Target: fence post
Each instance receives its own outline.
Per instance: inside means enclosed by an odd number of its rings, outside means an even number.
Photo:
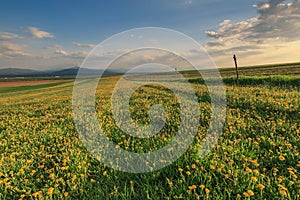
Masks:
[[[234,53],[233,57],[235,65],[236,72],[236,76],[237,84],[239,83],[239,76],[238,71],[237,58],[235,54]]]

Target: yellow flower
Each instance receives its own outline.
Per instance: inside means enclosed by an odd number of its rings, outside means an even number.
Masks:
[[[205,188],[205,193],[208,194],[209,194],[210,190],[207,188]]]
[[[280,189],[280,193],[282,196],[286,196],[287,195],[286,190],[282,189]]]
[[[280,176],[280,178],[279,176],[277,180],[280,182],[282,182],[284,178],[284,176]]]
[[[262,184],[258,184],[258,186],[261,190],[265,188],[266,187]]]
[[[73,175],[72,179],[73,183],[76,179],[78,177],[75,175]]]
[[[251,196],[255,195],[253,194],[255,193],[251,190],[248,190],[247,193]]]
[[[54,190],[54,188],[50,187],[47,192],[48,195],[52,195],[52,194]]]
[[[252,169],[251,169],[248,167],[247,166],[246,171],[249,173],[253,172],[252,171]]]
[[[68,192],[64,192],[64,196],[66,197],[70,194]]]
[[[24,174],[25,173],[24,169],[21,169],[19,170],[20,174]]]
[[[174,186],[173,185],[173,182],[169,179],[167,177],[167,181],[170,187]]]
[[[194,169],[198,167],[194,164],[192,164],[192,169]]]
[[[287,188],[280,184],[277,185],[281,188],[279,189],[286,190],[287,190]]]
[[[31,173],[31,175],[34,175],[36,172],[36,170],[32,170]]]
[[[273,168],[273,172],[275,173],[279,171],[277,168]]]
[[[248,192],[245,192],[243,193],[245,197],[249,197],[250,195],[249,196]]]
[[[94,179],[90,179],[90,182],[94,183],[96,181]]]
[[[52,179],[56,178],[55,177],[54,173],[52,173],[48,176]]]
[[[191,172],[189,171],[186,172],[187,175],[191,175]]]
[[[189,187],[188,186],[189,190],[194,190],[198,187],[195,185],[190,186]]]
[[[70,167],[68,166],[65,166],[61,167],[61,170],[66,170]]]
[[[105,177],[107,175],[107,171],[104,171],[103,174]]]
[[[285,159],[285,157],[281,155],[279,156],[279,160],[284,161]]]
[[[182,168],[178,168],[178,170],[181,174],[183,170]]]
[[[251,177],[251,180],[255,182],[257,182],[258,181],[257,177]]]
[[[206,188],[205,187],[205,185],[201,184],[199,187],[202,189]]]

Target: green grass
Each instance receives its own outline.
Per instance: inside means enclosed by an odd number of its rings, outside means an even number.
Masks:
[[[80,140],[74,125],[72,113],[72,82],[28,87],[9,88],[7,92],[0,92],[0,199],[163,199],[300,199],[300,193],[300,128],[300,106],[299,75],[287,75],[285,70],[276,69],[276,76],[262,76],[256,69],[250,72],[256,76],[242,76],[237,86],[234,77],[223,73],[227,92],[227,115],[222,135],[215,147],[206,158],[199,158],[200,147],[209,124],[211,110],[209,93],[201,78],[192,75],[189,81],[195,90],[201,111],[197,136],[191,146],[177,161],[161,170],[142,174],[125,173],[112,169],[101,163],[90,154]],[[115,123],[111,111],[110,99],[114,86],[119,77],[111,76],[100,81],[101,85],[97,91],[96,106],[99,122],[109,138],[122,148],[135,152],[153,151],[167,144],[176,132],[180,118],[178,114],[178,103],[170,91],[154,85],[141,87],[134,94],[130,102],[133,120],[143,125],[150,122],[148,111],[151,105],[161,103],[166,107],[167,119],[164,129],[150,139],[137,139],[122,132]]]
[[[33,90],[45,88],[51,87],[67,83],[70,81],[62,81],[64,82],[49,83],[45,84],[41,84],[26,86],[10,87],[8,87],[0,88],[0,94],[3,93],[4,93],[19,92],[29,90]]]

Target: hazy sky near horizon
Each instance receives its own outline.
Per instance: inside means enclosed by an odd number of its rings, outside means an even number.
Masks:
[[[76,0],[70,1],[60,1],[56,0],[48,1],[26,0],[28,1],[2,0],[0,8],[0,68],[6,68],[10,67],[46,70],[58,69],[79,66],[88,53],[99,43],[113,35],[126,30],[141,27],[162,27],[176,30],[190,36],[198,42],[207,50],[218,67],[232,67],[232,54],[238,54],[240,66],[274,63],[295,62],[299,61],[300,47],[300,3],[296,1],[270,0],[248,0],[244,1],[238,0],[157,0],[147,1],[143,0],[113,1],[80,1]],[[104,60],[106,55],[102,55]]]

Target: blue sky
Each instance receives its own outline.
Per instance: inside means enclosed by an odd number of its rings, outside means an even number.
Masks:
[[[273,63],[292,61],[297,61],[297,57],[285,55],[287,49],[297,50],[299,30],[295,28],[293,36],[287,33],[286,28],[299,21],[297,7],[300,5],[296,2],[276,0],[267,1],[215,0],[159,0],[147,1],[143,0],[111,1],[37,1],[29,0],[25,1],[9,0],[1,1],[0,14],[0,68],[13,67],[40,69],[65,68],[80,64],[85,56],[94,46],[112,35],[129,29],[149,26],[169,28],[182,32],[193,38],[207,49],[219,67],[225,67],[231,64],[231,60],[226,58],[231,55],[234,48],[243,58],[243,65],[256,64],[252,61],[254,56],[276,47],[284,46],[278,53],[284,52],[285,56],[281,60],[274,54],[266,54],[256,59],[258,64]],[[287,16],[292,13],[296,18],[283,20],[289,20],[290,24],[282,26],[282,14]],[[249,35],[257,40],[250,40],[244,35]],[[262,35],[265,27],[272,30],[266,30],[266,36]],[[264,45],[258,44],[262,38]],[[271,17],[278,19],[272,21]],[[231,33],[232,29],[237,30]]]

